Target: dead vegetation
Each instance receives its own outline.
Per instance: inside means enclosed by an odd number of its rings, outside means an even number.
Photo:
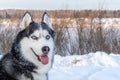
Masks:
[[[109,28],[107,29],[103,27],[103,24],[102,19],[105,18],[119,18],[120,16],[120,11],[108,11],[102,10],[98,11],[86,10],[79,11],[71,10],[58,10],[54,11],[47,11],[50,15],[52,18],[53,25],[55,28],[57,35],[56,45],[57,49],[57,54],[64,56],[67,55],[80,55],[85,54],[90,52],[103,51],[104,51],[108,53],[120,53],[120,27],[116,27],[113,25],[109,26]],[[1,26],[11,26],[8,28],[4,29],[2,28],[4,27],[0,27],[0,51],[3,53],[5,53],[9,51],[14,38],[19,31],[18,27],[15,28],[17,29],[10,28],[12,26],[18,26],[18,24],[23,15],[27,10],[2,10],[4,11],[0,11],[0,20]],[[33,16],[35,20],[39,22],[41,15],[44,11],[40,11],[30,10],[30,11]],[[117,21],[116,24],[118,23]]]

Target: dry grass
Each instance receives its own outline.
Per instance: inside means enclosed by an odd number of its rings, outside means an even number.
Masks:
[[[56,44],[57,50],[57,54],[64,56],[67,55],[75,55],[73,54],[80,55],[85,54],[90,52],[103,51],[107,52],[108,53],[114,52],[115,53],[120,53],[120,37],[115,36],[115,34],[120,32],[120,31],[117,31],[116,33],[115,27],[113,27],[107,30],[107,33],[103,27],[101,19],[103,18],[101,17],[105,17],[105,11],[98,15],[98,12],[93,12],[95,13],[88,11],[81,12],[85,14],[84,15],[79,13],[81,11],[76,12],[72,11],[73,12],[66,17],[64,16],[70,12],[71,11],[65,11],[62,15],[62,11],[61,14],[58,14],[59,10],[58,12],[52,11],[54,12],[49,12],[51,16],[52,13],[52,17],[53,25],[57,34]],[[3,27],[0,27],[0,51],[1,53],[5,53],[9,51],[11,47],[13,41],[16,35],[19,31],[19,27],[13,28],[10,27],[8,28],[3,29]],[[1,24],[1,26],[18,26],[18,23],[21,21],[18,19],[12,18],[9,16],[10,18],[5,19],[1,19],[0,22],[6,24]],[[34,15],[34,18],[38,23],[41,17],[42,16],[40,16],[37,18],[36,19]],[[33,13],[37,15],[41,15],[38,10],[37,14],[36,12],[33,11]],[[97,20],[99,21],[95,22],[95,18],[99,19]],[[20,14],[23,15],[23,12]],[[99,16],[102,15],[103,15],[104,13],[104,16]],[[83,17],[79,16],[82,15]],[[87,19],[86,17],[87,15]],[[19,18],[21,18],[20,16]]]

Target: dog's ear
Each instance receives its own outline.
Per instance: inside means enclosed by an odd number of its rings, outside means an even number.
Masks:
[[[31,14],[28,12],[27,11],[24,15],[20,24],[20,28],[23,29],[25,29],[27,26],[28,28],[28,26],[33,20]]]
[[[51,21],[49,15],[48,16],[47,12],[44,12],[44,13],[42,17],[42,22],[46,23],[51,29],[53,29]]]

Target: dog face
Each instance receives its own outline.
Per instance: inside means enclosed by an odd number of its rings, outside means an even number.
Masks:
[[[20,22],[20,26],[22,29],[19,33],[16,40],[18,42],[16,43],[20,45],[20,51],[24,58],[29,61],[33,63],[38,67],[44,66],[45,67],[49,69],[51,67],[53,59],[54,52],[55,46],[54,41],[55,43],[55,33],[53,28],[49,17],[47,13],[44,13],[42,17],[42,21],[39,23],[34,22],[30,14],[31,13],[25,13],[24,17],[23,18],[21,24]]]

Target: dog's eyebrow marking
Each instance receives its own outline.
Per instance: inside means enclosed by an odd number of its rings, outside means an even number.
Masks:
[[[42,36],[41,31],[42,31],[41,24],[42,23],[37,24],[39,25],[39,38],[43,37]]]

